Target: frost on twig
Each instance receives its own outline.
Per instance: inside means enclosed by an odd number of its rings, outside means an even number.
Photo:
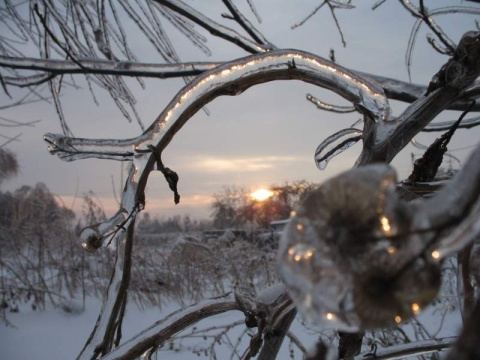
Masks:
[[[135,217],[137,212],[143,209],[144,200],[144,192],[149,172],[155,169],[162,171],[158,161],[163,151],[183,125],[202,107],[220,95],[237,95],[252,86],[270,81],[297,79],[331,90],[349,101],[372,123],[389,122],[390,108],[382,88],[374,82],[368,81],[338,65],[312,54],[295,50],[280,50],[254,55],[230,62],[200,75],[177,94],[165,109],[142,135],[135,138],[122,140],[114,139],[101,139],[97,140],[73,138],[50,134],[45,134],[45,141],[49,143],[49,151],[68,161],[87,158],[95,158],[125,161],[131,159],[132,165],[123,194],[119,212],[105,224],[86,229],[81,233],[88,239],[102,239],[100,243],[105,244],[105,234],[110,234],[113,228],[118,227],[120,232]]]

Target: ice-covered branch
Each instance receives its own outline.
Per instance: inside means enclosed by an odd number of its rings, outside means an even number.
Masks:
[[[446,131],[450,129],[456,121],[454,119],[453,121],[449,121],[432,123],[424,127],[423,132],[427,132]],[[478,116],[476,117],[475,117],[463,120],[461,122],[458,126],[458,128],[462,128],[467,129],[475,127],[480,125],[480,117]]]
[[[451,105],[463,92],[466,88],[470,86],[480,74],[480,32],[471,31],[464,34],[458,45],[455,53],[433,78],[428,88],[426,96],[417,100],[410,106],[394,121],[375,124],[367,124],[364,137],[367,141],[356,165],[362,165],[378,161],[389,163],[401,149],[436,116]]]
[[[65,160],[92,158],[123,160],[134,160],[123,195],[120,209],[114,217],[107,222],[85,229],[81,236],[86,246],[92,250],[105,243],[105,239],[116,229],[113,235],[122,230],[144,205],[144,189],[150,172],[156,164],[158,169],[162,170],[159,166],[159,160],[163,151],[183,125],[200,109],[209,102],[221,95],[237,95],[252,86],[270,81],[296,79],[331,90],[353,103],[357,110],[373,122],[389,122],[390,107],[381,87],[374,82],[370,82],[338,65],[312,54],[295,50],[280,50],[254,55],[230,62],[202,74],[180,91],[147,130],[137,138],[122,140],[97,140],[72,138],[48,134],[44,136],[49,145],[50,151]]]
[[[382,350],[359,355],[354,360],[379,360],[398,359],[413,356],[418,356],[447,349],[451,347],[458,338],[452,337],[447,338],[435,339],[415,342],[392,346]]]
[[[306,95],[307,100],[316,105],[318,109],[319,109],[331,112],[340,113],[349,113],[357,111],[354,107],[350,106],[344,106],[334,105],[327,103],[324,102],[310,94]]]
[[[99,356],[99,355],[108,353],[113,347],[115,334],[123,316],[122,310],[127,300],[127,291],[130,279],[131,263],[131,256],[133,240],[134,222],[129,225],[124,236],[116,238],[115,244],[116,248],[116,255],[115,264],[110,282],[108,288],[106,298],[103,303],[97,322],[90,336],[78,357],[77,360],[90,360]]]
[[[143,77],[162,78],[194,76],[218,66],[224,64],[220,62],[198,62],[167,64],[149,63],[143,63],[131,61],[119,61],[103,60],[95,58],[77,58],[77,63],[67,60],[24,58],[0,56],[0,65],[7,68],[31,70],[43,71],[52,75],[75,74],[100,74],[126,76]]]
[[[76,58],[81,67],[70,60],[23,58],[0,56],[0,65],[6,68],[41,71],[46,72],[28,77],[4,77],[6,84],[17,86],[28,86],[33,84],[37,85],[50,79],[55,76],[70,74],[96,74],[126,76],[148,78],[157,78],[164,79],[198,75],[204,72],[225,64],[225,62],[190,62],[170,64],[144,63],[133,61],[112,61],[93,58]],[[389,99],[397,100],[410,103],[422,98],[427,91],[427,86],[414,84],[373,74],[351,70],[364,78],[381,85]],[[460,98],[447,108],[453,110],[465,110],[471,103],[465,100],[479,96],[478,83],[476,83],[461,94]],[[475,111],[480,111],[480,102],[470,110]]]
[[[167,340],[174,336],[174,335],[205,318],[226,312],[226,311],[239,310],[238,305],[231,293],[220,297],[204,300],[174,312],[125,342],[101,358],[103,360],[122,360],[131,359],[139,357],[149,349],[160,346]]]
[[[361,130],[354,128],[346,128],[348,129],[343,129],[332,135],[326,138],[317,148],[315,152],[314,159],[317,166],[320,170],[324,170],[330,160],[335,156],[339,154],[353,145],[362,139],[363,133]]]
[[[459,250],[472,241],[480,235],[480,224],[478,220],[480,215],[480,147],[477,147],[470,156],[460,172],[434,197],[419,205],[417,212],[423,215],[417,218],[413,227],[416,231],[432,233],[426,241],[431,243],[431,253],[438,258],[443,258]]]
[[[275,48],[265,37],[262,33],[258,31],[242,13],[238,9],[234,4],[232,0],[222,0],[226,7],[228,8],[232,15],[234,20],[259,44],[266,45],[273,49]]]
[[[379,83],[384,90],[386,95],[389,99],[398,100],[403,102],[412,103],[424,97],[427,91],[427,86],[415,84],[377,75],[362,72],[358,72],[361,76],[372,79]],[[471,100],[479,96],[478,86],[479,86],[478,82],[474,82],[473,86],[468,86],[453,103],[448,106],[447,109],[452,110],[459,110],[463,111],[471,106]],[[475,112],[480,110],[480,102],[470,109]]]
[[[424,5],[424,1],[420,0],[419,9],[415,8],[413,4],[409,1],[403,1],[402,2],[407,9],[410,9],[411,14],[417,17],[427,25],[444,45],[449,51],[449,55],[453,54],[456,48],[456,44],[452,41],[436,23],[432,18],[432,14],[428,11]]]
[[[198,109],[220,95],[237,95],[252,86],[270,81],[295,79],[310,83],[333,91],[352,103],[362,113],[376,122],[389,120],[390,108],[382,88],[374,82],[369,81],[342,67],[315,55],[297,50],[279,50],[263,54],[254,55],[230,62],[204,73],[180,91],[145,133],[136,138],[123,140],[95,140],[70,138],[48,134],[45,139],[49,144],[50,151],[68,160],[75,160],[75,154],[82,158],[91,157],[125,159],[132,156],[139,158],[144,153],[152,155],[147,145],[154,145],[160,153],[170,141],[173,136]]]
[[[124,161],[132,161],[135,153],[134,147],[135,143],[131,140],[97,140],[66,137],[62,135],[52,134],[44,134],[44,140],[49,144],[48,149],[51,155],[57,154],[60,159],[67,161],[72,161],[87,158],[97,158]]]
[[[212,35],[220,37],[235,44],[245,50],[251,53],[255,53],[267,51],[272,49],[270,45],[264,45],[250,40],[244,37],[233,30],[217,23],[191,7],[179,0],[153,0],[158,3],[165,6],[187,18],[209,31]]]

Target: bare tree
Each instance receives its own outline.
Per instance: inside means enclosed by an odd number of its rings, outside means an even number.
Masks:
[[[17,173],[18,167],[17,161],[15,156],[10,152],[1,148],[0,149],[0,184],[6,179],[11,176]]]
[[[435,50],[447,56],[445,64],[428,85],[422,86],[351,70],[337,64],[333,52],[329,60],[303,51],[278,48],[259,32],[231,0],[222,1],[229,13],[223,17],[237,23],[245,35],[217,22],[180,0],[124,1],[33,1],[17,6],[6,0],[1,10],[1,20],[11,31],[12,38],[0,37],[1,80],[4,89],[20,86],[35,91],[46,83],[62,125],[63,135],[45,134],[50,152],[67,162],[88,158],[123,161],[131,164],[118,212],[108,220],[85,228],[80,235],[84,249],[93,252],[110,243],[116,244],[116,260],[106,298],[96,324],[78,359],[129,359],[154,350],[179,331],[205,317],[225,311],[240,310],[245,314],[247,325],[258,328],[258,336],[253,338],[243,358],[274,359],[297,310],[318,323],[333,323],[342,332],[339,353],[349,359],[359,353],[363,331],[393,326],[415,315],[436,296],[440,282],[440,263],[447,256],[463,249],[478,237],[480,156],[478,147],[472,154],[460,173],[431,199],[406,203],[395,194],[396,177],[388,165],[418,132],[450,129],[456,121],[433,125],[428,124],[444,110],[479,111],[477,80],[480,73],[480,31],[468,31],[456,45],[435,21],[436,16],[456,13],[479,15],[480,7],[463,5],[428,9],[422,0],[418,4],[405,0],[398,1],[417,21],[413,27],[405,60],[409,68],[419,28],[424,24],[433,32],[427,39]],[[332,157],[359,141],[364,144],[355,169],[325,183],[304,200],[285,232],[279,254],[280,272],[285,283],[268,292],[268,296],[238,289],[234,294],[199,303],[159,321],[144,332],[125,342],[121,342],[121,328],[130,279],[133,231],[136,217],[145,207],[145,187],[151,170],[161,171],[172,191],[175,203],[181,200],[177,187],[178,175],[162,162],[162,153],[175,136],[194,114],[221,95],[236,95],[255,85],[278,80],[299,80],[332,91],[351,103],[351,107],[334,106],[310,95],[306,98],[324,110],[338,112],[358,111],[363,120],[363,129],[356,125],[331,135],[318,146],[315,159],[319,168],[324,168]],[[67,84],[66,77],[82,73],[92,90],[96,86],[106,90],[126,117],[136,119],[143,130],[143,124],[136,111],[135,99],[124,80],[124,76],[134,76],[142,84],[142,78],[185,77],[187,84],[140,135],[127,139],[86,139],[72,137],[58,93]],[[197,46],[208,53],[203,36],[193,29],[194,24],[246,51],[250,55],[222,63],[181,63],[162,24],[165,19],[182,32]],[[153,64],[142,63],[130,48],[125,21],[131,21],[154,47],[165,63]],[[322,0],[306,19],[295,25],[300,26],[323,7],[329,9],[344,43],[344,37],[337,16],[338,9],[354,9],[353,1]],[[445,348],[445,341],[435,344],[411,344],[384,358],[402,353],[412,355]],[[460,336],[457,359],[468,359],[479,333]],[[36,46],[38,58],[26,57],[15,44],[18,39]],[[394,117],[389,102],[392,98],[409,104],[403,112]],[[478,118],[464,119],[462,115],[455,127],[471,127],[480,123]],[[326,358],[330,351],[320,343],[315,358]],[[372,6],[378,9],[386,0],[380,0]],[[445,139],[435,146],[447,146]],[[470,268],[464,268],[468,280]]]

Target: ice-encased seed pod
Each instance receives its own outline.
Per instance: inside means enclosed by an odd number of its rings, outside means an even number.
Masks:
[[[301,313],[313,323],[325,323],[342,330],[353,331],[394,325],[416,314],[436,297],[440,284],[440,271],[438,266],[418,257],[417,238],[409,232],[412,215],[408,204],[398,199],[395,192],[396,178],[394,171],[386,165],[373,165],[351,170],[328,181],[310,193],[300,206],[283,232],[279,254],[280,272],[289,293]]]

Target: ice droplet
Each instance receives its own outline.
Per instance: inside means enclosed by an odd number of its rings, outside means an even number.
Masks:
[[[90,228],[86,228],[84,229],[83,229],[80,235],[81,242],[81,246],[85,249],[85,251],[93,253],[94,252],[100,247],[102,243],[102,239],[99,235],[94,229]]]
[[[353,169],[328,181],[307,196],[287,225],[282,235],[279,253],[279,269],[288,293],[307,321],[330,328],[347,331],[354,331],[393,326],[414,316],[434,299],[440,286],[440,269],[439,264],[415,253],[412,244],[419,239],[408,231],[413,215],[405,203],[396,197],[396,177],[392,169],[384,164]]]

